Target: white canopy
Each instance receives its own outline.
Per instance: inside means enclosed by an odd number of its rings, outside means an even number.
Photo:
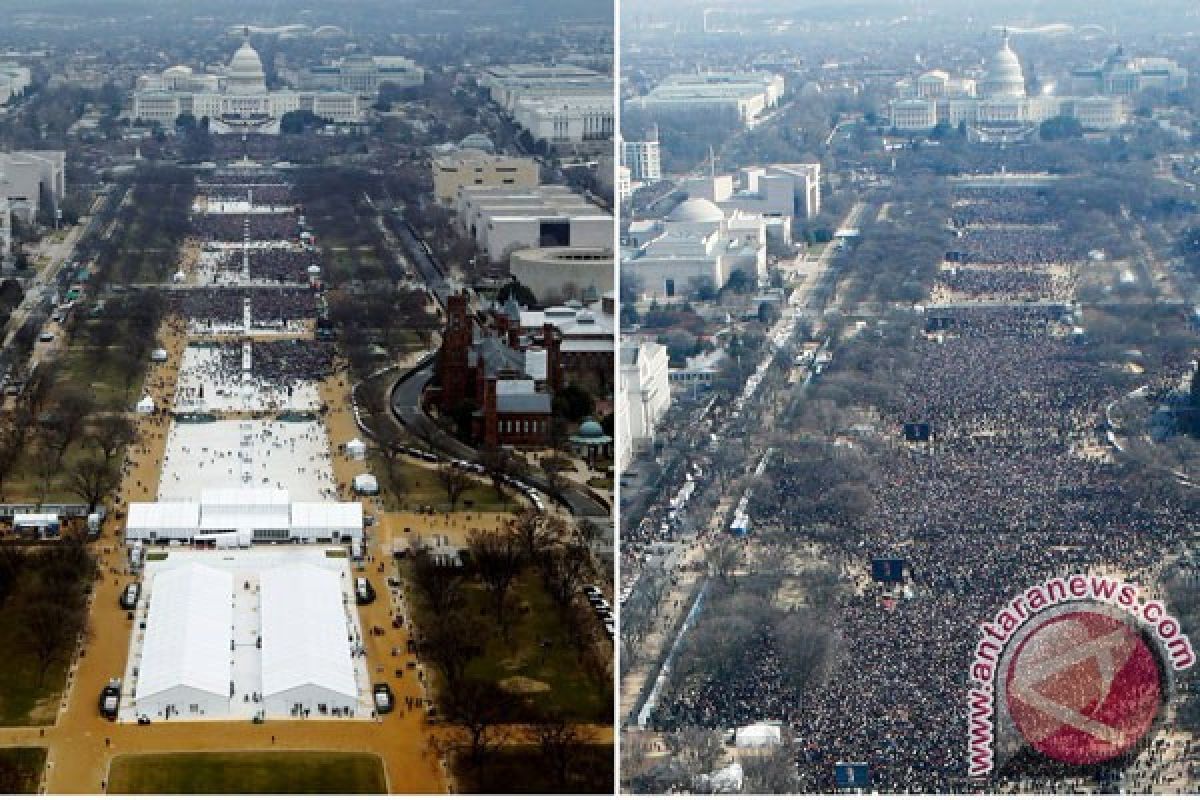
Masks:
[[[345,449],[349,457],[356,460],[361,460],[365,459],[367,448],[366,444],[356,437],[345,444]]]
[[[155,409],[155,404],[153,399],[148,395],[146,395],[137,403],[136,408],[137,412],[142,413],[152,413]]]
[[[293,703],[300,703],[308,707],[317,703],[357,707],[357,689],[342,586],[337,572],[307,563],[292,563],[264,571],[260,577],[260,602],[262,621],[262,682],[264,702],[271,714],[288,714]]]
[[[781,745],[781,725],[766,723],[758,723],[738,728],[735,733],[735,745],[739,748],[763,748]]]
[[[375,476],[365,473],[356,476],[353,480],[353,487],[356,492],[363,494],[376,494],[379,490],[378,482]]]
[[[138,709],[155,705],[155,695],[198,692],[228,700],[231,676],[230,649],[233,627],[233,578],[231,573],[195,563],[173,569],[165,569],[156,575],[152,583],[148,618],[137,685]]]
[[[155,348],[151,354],[151,360],[155,362],[164,362],[167,360],[168,356],[167,350],[160,348]]]

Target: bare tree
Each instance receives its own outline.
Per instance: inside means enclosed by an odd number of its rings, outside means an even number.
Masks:
[[[120,474],[116,468],[107,461],[89,458],[85,458],[68,471],[68,481],[72,491],[89,505],[89,512],[94,511],[99,503],[120,484]]]
[[[58,392],[58,399],[54,406],[54,427],[57,432],[55,453],[56,463],[60,465],[67,449],[78,440],[84,429],[88,418],[94,410],[95,404],[92,396],[74,387],[64,386]]]
[[[508,530],[521,544],[524,550],[526,558],[530,561],[536,560],[540,551],[548,541],[548,532],[547,517],[542,513],[532,510],[524,510],[507,523]]]
[[[468,544],[473,564],[491,597],[496,620],[502,631],[507,631],[507,620],[505,614],[506,601],[510,588],[520,573],[524,563],[520,543],[513,537],[504,533],[489,531],[473,531],[468,538]]]
[[[682,729],[666,736],[668,749],[690,778],[714,772],[724,752],[724,746],[719,733],[715,731],[695,727]]]
[[[514,696],[495,683],[468,677],[447,686],[444,702],[445,716],[448,721],[464,728],[468,736],[468,757],[477,770],[481,770],[485,759],[506,740],[502,724],[510,721],[519,704]]]
[[[733,540],[726,538],[710,548],[706,551],[705,557],[708,564],[710,573],[715,575],[723,583],[733,583],[733,572],[741,562],[740,550]]]
[[[749,754],[743,754],[739,760],[742,765],[744,774],[743,791],[752,794],[793,794],[799,791],[799,776],[794,757],[789,747],[785,745],[780,745],[762,751]]]
[[[500,447],[487,446],[481,452],[480,462],[493,485],[493,489],[498,499],[505,499],[504,482],[510,470],[512,460],[506,450]]]
[[[439,615],[436,624],[429,626],[421,644],[421,649],[424,654],[441,672],[448,687],[453,687],[463,680],[465,672],[477,649],[470,644],[473,635],[470,626],[460,610]]]
[[[440,617],[462,602],[462,576],[458,570],[438,564],[426,549],[420,548],[414,554],[412,575],[416,588],[435,617]]]
[[[589,737],[580,727],[565,720],[559,710],[551,710],[542,721],[534,725],[534,731],[543,761],[554,780],[554,785],[563,789],[570,785],[571,771],[582,747],[587,745]]]
[[[82,622],[83,612],[78,603],[64,602],[48,597],[38,597],[23,606],[18,617],[20,621],[20,634],[36,661],[38,668],[38,686],[43,685],[49,668],[68,650]]]
[[[88,435],[88,440],[102,455],[106,463],[111,463],[117,454],[136,440],[137,435],[135,426],[128,418],[119,413],[109,413],[101,416],[93,422],[91,430]]]
[[[469,487],[471,483],[471,478],[465,470],[456,464],[447,462],[440,465],[436,472],[438,480],[444,490],[451,505],[451,511],[455,510],[459,500]]]

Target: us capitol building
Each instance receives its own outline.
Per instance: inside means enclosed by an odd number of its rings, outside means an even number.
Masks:
[[[208,118],[210,130],[215,133],[255,133],[276,134],[280,132],[280,119],[288,112],[307,111],[338,124],[353,124],[363,122],[372,98],[353,87],[334,89],[320,87],[307,90],[268,90],[261,58],[246,36],[223,73],[197,73],[187,66],[172,66],[160,74],[139,77],[134,91],[131,117],[136,121],[172,126],[181,114],[189,113],[199,120]]]
[[[934,70],[921,74],[912,81],[903,81],[897,86],[901,96],[889,105],[892,126],[901,131],[929,131],[941,122],[956,127],[964,122],[972,138],[983,141],[1004,141],[1028,137],[1041,122],[1056,117],[1075,118],[1086,129],[1106,130],[1119,127],[1127,121],[1126,104],[1119,96],[1063,96],[1048,94],[1029,96],[1026,91],[1024,74],[1018,57],[1012,49],[1006,32],[999,50],[991,57],[982,79],[954,78],[944,71]]]

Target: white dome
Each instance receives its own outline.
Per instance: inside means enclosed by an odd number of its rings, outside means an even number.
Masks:
[[[1001,47],[992,57],[981,85],[983,96],[1025,96],[1025,81],[1019,59],[1010,46],[1008,37],[1006,34]]]
[[[719,223],[725,220],[725,216],[721,209],[712,202],[702,198],[690,198],[679,205],[666,217],[666,221],[675,222],[700,223]]]
[[[227,87],[229,92],[238,94],[261,93],[266,91],[265,74],[261,60],[257,52],[251,45],[248,39],[245,39],[231,60],[229,66]]]

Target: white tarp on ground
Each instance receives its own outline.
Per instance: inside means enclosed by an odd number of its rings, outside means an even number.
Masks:
[[[342,584],[337,571],[299,562],[263,571],[260,580],[260,602],[262,622],[262,680],[264,707],[268,718],[291,718],[296,707],[308,709],[311,718],[320,716],[319,706],[358,709],[357,685],[351,650],[356,644],[351,641]]]
[[[779,746],[782,740],[782,733],[780,724],[758,723],[736,729],[735,736],[735,745],[739,748],[767,748]]]
[[[199,564],[188,565],[159,572],[150,587],[149,608],[139,674],[135,688],[137,712],[153,719],[184,717],[224,716],[229,713],[231,671],[230,645],[233,634],[233,580],[230,573]]]

